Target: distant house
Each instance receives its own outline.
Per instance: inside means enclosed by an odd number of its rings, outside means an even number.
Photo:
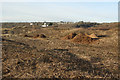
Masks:
[[[34,25],[32,24],[34,23],[30,23],[30,26]]]
[[[48,27],[47,23],[43,23],[42,27]]]

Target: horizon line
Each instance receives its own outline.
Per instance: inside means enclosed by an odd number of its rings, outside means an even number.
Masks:
[[[39,22],[62,22],[60,21],[0,21],[0,23],[26,23]],[[84,22],[97,23],[118,23],[120,21],[113,21],[109,22],[105,21],[106,22],[101,22],[89,21],[82,21]],[[80,21],[62,21],[65,22],[71,22],[75,23],[78,22],[82,22]]]

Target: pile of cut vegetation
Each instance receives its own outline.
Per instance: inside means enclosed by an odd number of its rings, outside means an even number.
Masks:
[[[24,37],[28,37],[35,38],[46,38],[46,35],[44,34],[39,34],[41,35],[37,34],[33,34],[35,35],[24,35]]]
[[[24,37],[34,37],[32,36],[25,34]]]
[[[70,34],[62,38],[63,39],[72,39],[78,34],[74,33],[70,33]]]
[[[80,33],[74,37],[71,41],[73,42],[84,43],[90,43],[98,39],[96,38],[98,37],[94,38],[93,38],[90,36],[86,35],[82,33]],[[95,37],[95,35],[93,36]],[[92,35],[93,35],[93,34],[92,33]]]
[[[90,35],[82,33],[77,34],[75,33],[70,33],[70,34],[62,38],[64,40],[71,40],[72,42],[85,43],[90,43],[96,41],[98,38],[94,33],[90,34]]]
[[[98,37],[93,33],[89,35],[88,34],[84,34],[91,38],[97,39]]]
[[[39,37],[42,38],[46,38],[46,35],[44,34],[40,34]]]

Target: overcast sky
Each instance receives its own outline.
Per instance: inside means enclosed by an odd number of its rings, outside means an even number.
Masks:
[[[43,2],[43,0],[38,1],[40,2],[32,2],[33,0],[32,0],[28,2],[15,2],[12,0],[13,2],[6,2],[2,3],[2,21],[7,21],[11,22],[18,21],[18,22],[25,21],[25,22],[32,21],[72,21],[74,22],[78,21],[97,22],[117,22],[118,20],[118,4],[117,0],[109,0],[111,2],[107,2],[108,1],[106,0],[103,1],[103,2],[98,2],[94,0],[90,1],[92,2],[87,2],[89,0],[86,0],[86,2],[79,1],[81,0],[75,0],[73,3],[72,0],[65,0],[60,2],[54,1],[56,0],[51,0],[51,2],[47,2],[47,1],[48,0],[44,0],[45,2]],[[36,1],[38,0],[35,0]]]

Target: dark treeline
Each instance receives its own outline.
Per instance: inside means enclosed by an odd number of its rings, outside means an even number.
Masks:
[[[19,27],[25,27],[23,26],[27,27],[31,27],[30,23],[34,24],[31,26],[40,27],[45,23],[46,23],[46,25],[54,27],[66,27],[79,28],[81,27],[86,28],[91,27],[104,26],[105,25],[106,26],[110,26],[108,25],[112,26],[113,25],[114,27],[114,24],[118,25],[116,24],[118,23],[101,23],[91,22],[85,22],[81,21],[77,22],[73,23],[75,22],[6,22],[2,23],[2,28],[6,28]]]

